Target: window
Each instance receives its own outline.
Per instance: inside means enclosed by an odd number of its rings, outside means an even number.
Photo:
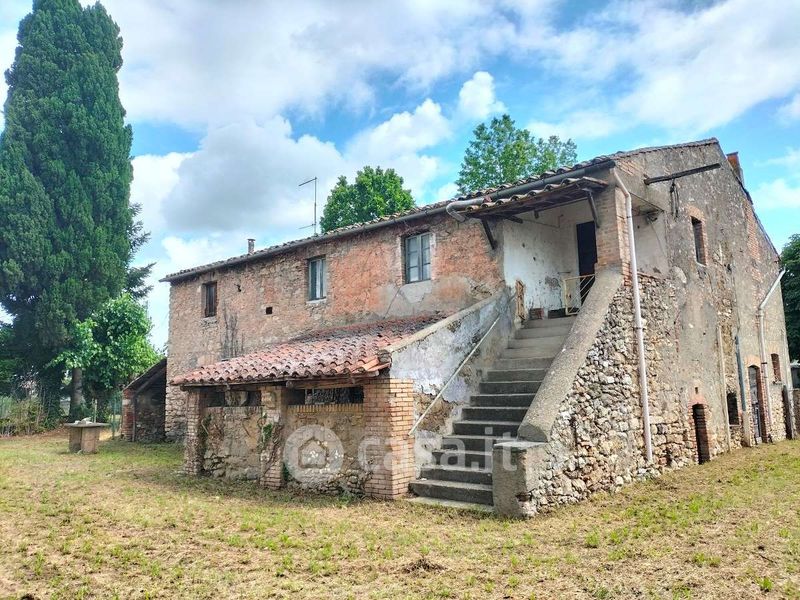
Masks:
[[[404,243],[405,282],[409,283],[431,279],[431,250],[430,245],[431,233],[423,233],[421,234],[412,236],[405,238]]]
[[[771,354],[771,359],[773,371],[774,382],[778,383],[782,381],[780,362],[779,355],[775,353]]]
[[[739,413],[738,400],[735,393],[731,392],[727,392],[727,401],[728,419],[729,425],[740,425]]]
[[[325,257],[319,257],[308,260],[308,300],[319,300],[326,298],[326,262]]]
[[[346,387],[342,388],[294,389],[289,395],[289,405],[320,405],[343,404],[363,404],[364,398],[363,387]]]
[[[701,264],[706,265],[706,254],[704,237],[704,224],[698,219],[692,217],[691,221],[693,229],[696,261]]]
[[[214,317],[217,313],[217,282],[208,282],[202,285],[203,295],[203,317]]]

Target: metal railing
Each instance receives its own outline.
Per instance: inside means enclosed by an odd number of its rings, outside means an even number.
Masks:
[[[595,275],[592,274],[574,277],[563,278],[561,283],[563,305],[567,315],[573,315],[578,313],[589,292],[595,280]]]
[[[407,435],[411,436],[429,413],[442,397],[444,392],[460,372],[464,366],[466,364],[489,335],[500,320],[507,311],[509,306],[516,298],[517,294],[513,293],[509,298],[492,323],[483,335],[461,362],[428,406],[416,421]]]

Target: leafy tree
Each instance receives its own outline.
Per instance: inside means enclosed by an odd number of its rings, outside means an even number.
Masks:
[[[456,184],[461,194],[541,174],[546,171],[577,162],[576,146],[571,139],[562,142],[558,136],[551,136],[547,139],[536,138],[526,129],[518,129],[508,114],[492,119],[488,126],[484,123],[477,126],[473,132],[473,138],[467,147]]]
[[[135,376],[150,367],[161,358],[148,341],[152,324],[144,307],[135,301],[128,293],[105,302],[92,316],[73,325],[72,346],[60,354],[57,360],[68,368],[81,368],[85,371],[84,386],[88,397],[98,402],[98,414],[104,414],[109,398]]]
[[[787,271],[782,280],[782,292],[786,322],[788,347],[791,359],[800,359],[800,234],[795,234],[790,237],[789,242],[785,245],[781,254],[781,261],[783,266]]]
[[[354,184],[348,184],[346,176],[340,176],[327,200],[321,221],[322,233],[344,226],[371,220],[378,217],[392,214],[413,208],[415,204],[410,191],[403,188],[403,179],[392,169],[385,170],[366,166],[357,173]]]
[[[13,332],[10,325],[0,323],[0,396],[9,395],[12,391],[14,387],[15,379],[20,373],[21,366],[13,346]]]
[[[124,124],[125,112],[119,100],[117,74],[122,64],[119,29],[100,3],[83,9],[78,0],[34,0],[32,12],[20,22],[15,62],[5,75],[9,88],[5,108],[5,128],[0,139],[0,279],[0,303],[13,318],[14,333],[26,364],[35,369],[52,392],[61,384],[61,373],[54,369],[52,359],[68,345],[72,324],[89,316],[98,307],[130,285],[129,266],[141,232],[133,221],[136,210],[128,204],[132,169],[129,158],[132,138],[131,127]],[[73,371],[73,405],[80,403],[80,370]],[[142,280],[133,271],[134,287]]]

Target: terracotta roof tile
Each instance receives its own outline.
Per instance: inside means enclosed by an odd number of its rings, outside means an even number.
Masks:
[[[381,350],[445,317],[439,315],[376,322],[316,331],[267,347],[260,351],[203,366],[183,375],[174,378],[170,383],[174,385],[211,385],[335,377],[365,374],[377,371],[390,365],[381,362],[379,355]]]

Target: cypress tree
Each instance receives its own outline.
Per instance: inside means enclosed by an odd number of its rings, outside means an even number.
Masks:
[[[129,197],[132,169],[130,161],[132,130],[124,121],[125,112],[119,98],[117,74],[122,65],[120,30],[100,3],[83,9],[78,0],[34,0],[32,12],[20,22],[15,60],[5,77],[9,87],[5,108],[5,128],[0,139],[0,301],[12,316],[16,341],[26,363],[37,370],[52,392],[60,385],[60,372],[49,364],[68,345],[71,328],[124,289],[132,252],[130,233],[136,229]],[[74,402],[79,402],[80,371],[73,373]]]

